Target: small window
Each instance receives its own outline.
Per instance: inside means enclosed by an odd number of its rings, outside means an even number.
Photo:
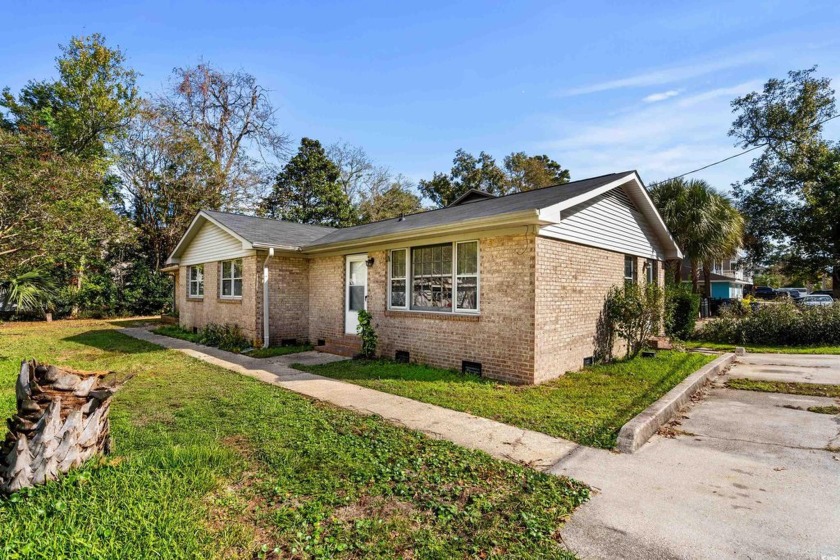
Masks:
[[[188,296],[192,298],[202,298],[204,294],[204,270],[203,265],[197,265],[188,267]]]
[[[456,248],[457,253],[456,260],[456,310],[463,311],[474,311],[478,310],[478,241],[465,242],[457,243]]]
[[[633,256],[625,255],[624,272],[624,277],[626,282],[631,283],[635,283],[637,280],[637,259]]]
[[[242,259],[234,259],[236,260],[224,261],[221,264],[221,291],[220,293],[222,298],[238,298],[242,297]]]
[[[657,261],[653,259],[647,259],[646,264],[646,280],[647,284],[658,284],[658,270]]]
[[[406,308],[407,268],[407,249],[391,250],[390,257],[390,308]]]

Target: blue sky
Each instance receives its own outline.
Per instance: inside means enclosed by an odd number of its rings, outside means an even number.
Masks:
[[[726,134],[732,119],[729,103],[734,97],[760,87],[766,79],[815,64],[840,88],[840,1],[762,2],[472,2],[62,2],[21,0],[3,5],[4,35],[0,45],[0,85],[17,90],[29,79],[51,77],[59,45],[73,35],[99,32],[126,51],[130,64],[143,74],[140,84],[146,94],[162,89],[172,68],[204,60],[225,69],[245,69],[269,89],[283,130],[295,139],[309,135],[327,144],[340,139],[364,147],[375,161],[415,180],[449,169],[455,149],[485,150],[499,159],[513,150],[547,154],[571,170],[573,179],[636,168],[647,182],[664,179],[738,152]],[[749,155],[694,175],[724,189],[748,174]],[[840,127],[833,122],[827,132],[837,139]]]

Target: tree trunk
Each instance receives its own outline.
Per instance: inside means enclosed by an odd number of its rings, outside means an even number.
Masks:
[[[692,292],[696,294],[699,293],[699,273],[698,266],[696,262],[692,260],[691,265],[691,270]]]
[[[10,494],[26,487],[43,484],[76,467],[93,457],[110,452],[110,429],[108,413],[112,396],[129,378],[118,380],[113,373],[84,372],[38,364],[34,360],[22,363],[16,386],[17,414],[7,421],[9,430],[4,443],[0,447],[0,492]]]
[[[704,297],[711,298],[711,271],[708,263],[704,263],[703,269],[704,287]]]

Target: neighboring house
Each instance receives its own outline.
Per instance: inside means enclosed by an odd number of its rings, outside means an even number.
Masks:
[[[200,211],[167,262],[176,278],[176,305],[181,326],[192,330],[210,323],[236,323],[254,340],[273,345],[307,340],[326,351],[352,355],[361,348],[356,332],[358,310],[367,309],[373,316],[381,355],[461,370],[480,371],[484,376],[516,383],[537,383],[580,368],[594,352],[597,326],[609,288],[627,282],[664,281],[664,260],[681,256],[636,172],[628,171],[497,198],[474,190],[448,207],[350,228],[334,229],[211,211]]]
[[[710,277],[711,291],[711,297],[717,299],[742,299],[745,287],[753,285],[752,273],[741,265],[742,259],[737,255],[729,259],[714,261]],[[682,265],[681,274],[683,282],[691,284],[691,276],[690,261],[686,260]],[[699,280],[700,294],[704,293],[705,280],[701,266],[699,273]]]

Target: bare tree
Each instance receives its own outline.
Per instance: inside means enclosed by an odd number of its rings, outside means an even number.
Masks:
[[[225,72],[202,63],[194,67],[174,69],[170,91],[156,99],[166,118],[192,132],[213,162],[214,171],[209,181],[219,196],[222,209],[250,211],[266,192],[279,168],[279,163],[287,154],[289,138],[277,130],[276,111],[269,98],[267,90],[258,84],[255,77],[243,71]]]
[[[362,200],[387,188],[392,178],[390,170],[383,166],[376,166],[369,157],[363,148],[341,141],[331,144],[327,149],[327,155],[340,169],[339,183],[350,201],[355,205],[360,204]]]
[[[212,179],[216,170],[214,162],[193,133],[178,123],[166,118],[160,109],[147,101],[134,119],[126,135],[116,146],[118,154],[117,167],[122,182],[125,213],[131,218],[138,229],[140,243],[149,265],[156,270],[160,268],[197,211],[203,208],[218,208],[224,205],[223,193],[216,189]]]

